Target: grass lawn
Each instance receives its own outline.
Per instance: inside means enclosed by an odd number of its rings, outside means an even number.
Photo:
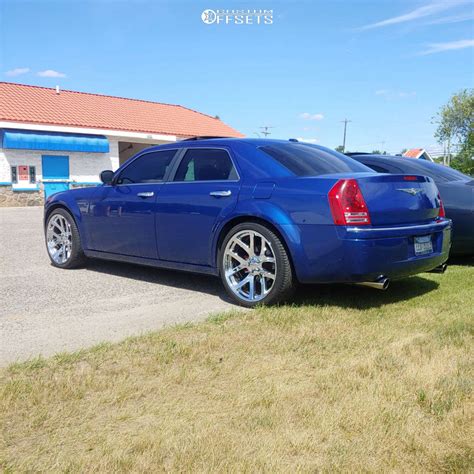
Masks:
[[[474,267],[460,261],[443,275],[425,274],[392,284],[388,292],[344,286],[302,288],[293,305],[217,316],[204,323],[174,327],[116,344],[105,344],[83,351],[14,365],[0,371],[0,467],[4,472],[231,471],[419,471],[474,472],[474,405],[471,391],[473,382]]]

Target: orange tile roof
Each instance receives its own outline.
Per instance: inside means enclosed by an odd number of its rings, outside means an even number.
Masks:
[[[242,134],[214,117],[177,105],[167,104],[95,94],[64,90],[57,94],[55,89],[14,83],[0,82],[0,121],[4,121],[103,129],[144,133],[176,135],[180,137],[199,136],[221,136],[242,137]]]
[[[418,156],[420,156],[424,150],[421,148],[417,148],[415,149],[410,149],[406,151],[403,155],[405,157],[414,158],[418,158]]]

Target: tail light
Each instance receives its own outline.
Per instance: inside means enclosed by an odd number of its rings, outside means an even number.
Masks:
[[[446,217],[444,206],[441,198],[439,194],[438,193],[439,207],[439,212],[438,216],[439,218],[443,218]]]
[[[332,187],[328,194],[329,203],[335,225],[371,225],[370,216],[365,201],[358,184],[355,179],[341,179]]]

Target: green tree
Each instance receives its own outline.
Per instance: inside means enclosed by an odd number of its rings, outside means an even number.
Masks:
[[[472,130],[468,135],[466,142],[462,144],[459,152],[453,159],[451,163],[452,167],[464,173],[469,175],[474,176],[474,133]]]
[[[344,149],[342,145],[338,146],[335,149],[335,151],[342,153],[344,152]]]
[[[459,152],[452,161],[451,165],[455,168],[467,174],[474,174],[474,134],[474,89],[465,89],[453,95],[447,104],[442,107],[437,115],[437,119],[438,127],[434,135],[440,143],[454,144],[459,146]]]

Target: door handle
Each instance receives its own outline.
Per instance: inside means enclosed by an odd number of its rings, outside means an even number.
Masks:
[[[220,197],[227,197],[231,195],[232,194],[230,190],[226,190],[222,191],[213,191],[209,193],[211,195],[209,196]]]
[[[141,192],[136,194],[138,195],[136,196],[143,198],[147,198],[152,197],[154,196],[154,192]]]

